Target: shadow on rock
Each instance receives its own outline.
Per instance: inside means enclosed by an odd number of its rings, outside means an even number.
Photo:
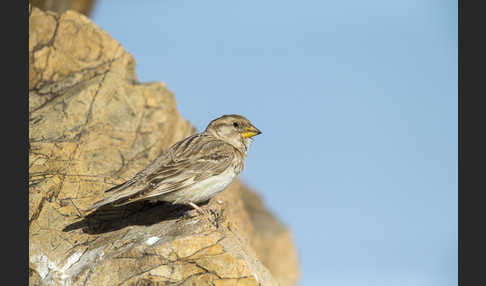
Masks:
[[[108,205],[99,208],[85,217],[80,221],[68,225],[62,230],[66,232],[82,228],[84,233],[97,234],[109,232],[121,229],[128,226],[135,225],[142,225],[149,226],[163,221],[176,219],[185,216],[192,208],[188,206],[161,202],[156,203],[142,202],[131,203],[123,206],[116,207]]]

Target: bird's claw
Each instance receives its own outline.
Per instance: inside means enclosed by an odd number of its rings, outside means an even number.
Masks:
[[[209,207],[205,208],[207,207],[202,208],[193,203],[186,203],[189,205],[198,213],[203,216],[207,218],[211,224],[212,224],[216,226],[218,225],[213,221],[211,219],[212,215],[214,215],[216,219],[218,216],[217,212]]]

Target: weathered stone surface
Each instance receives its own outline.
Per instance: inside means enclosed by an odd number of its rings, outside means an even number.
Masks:
[[[89,16],[95,5],[96,1],[94,0],[29,0],[30,4],[43,10],[52,11],[60,14],[68,10],[73,10],[83,14]]]
[[[259,196],[244,186],[238,189],[244,204],[245,209],[249,216],[253,230],[250,236],[251,244],[258,258],[271,272],[281,286],[288,286],[295,285],[299,276],[298,259],[296,251],[293,248],[293,236],[289,229],[284,226],[269,210],[265,208],[263,203]]]
[[[199,216],[184,206],[140,202],[117,208],[107,206],[87,215],[80,211],[103,197],[104,190],[129,178],[144,167],[175,142],[195,132],[194,128],[178,114],[174,95],[161,83],[140,84],[134,72],[135,60],[115,40],[85,17],[72,11],[59,15],[32,7],[30,14],[29,53],[29,285],[278,285],[289,286],[295,284],[298,274],[296,255],[290,232],[264,208],[258,197],[237,181],[208,203],[214,214],[210,217]]]

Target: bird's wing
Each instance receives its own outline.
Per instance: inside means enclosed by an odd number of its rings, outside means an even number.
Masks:
[[[226,143],[203,134],[195,134],[173,145],[163,156],[156,160],[144,170],[140,172],[132,179],[124,183],[109,190],[110,196],[95,204],[87,210],[92,209],[111,203],[114,205],[124,205],[138,200],[155,197],[185,188],[212,176],[220,174],[232,165],[235,154],[234,147]]]

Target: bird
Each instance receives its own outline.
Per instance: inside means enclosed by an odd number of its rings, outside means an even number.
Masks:
[[[200,213],[206,213],[196,204],[207,201],[227,188],[230,184],[244,169],[245,162],[253,137],[263,133],[245,117],[237,114],[227,114],[212,120],[204,131],[190,136],[174,144],[145,168],[136,174],[130,179],[105,191],[106,197],[90,206],[85,211],[93,210],[105,205],[111,205],[116,207],[143,200],[168,202],[174,204],[183,204],[188,205]]]

